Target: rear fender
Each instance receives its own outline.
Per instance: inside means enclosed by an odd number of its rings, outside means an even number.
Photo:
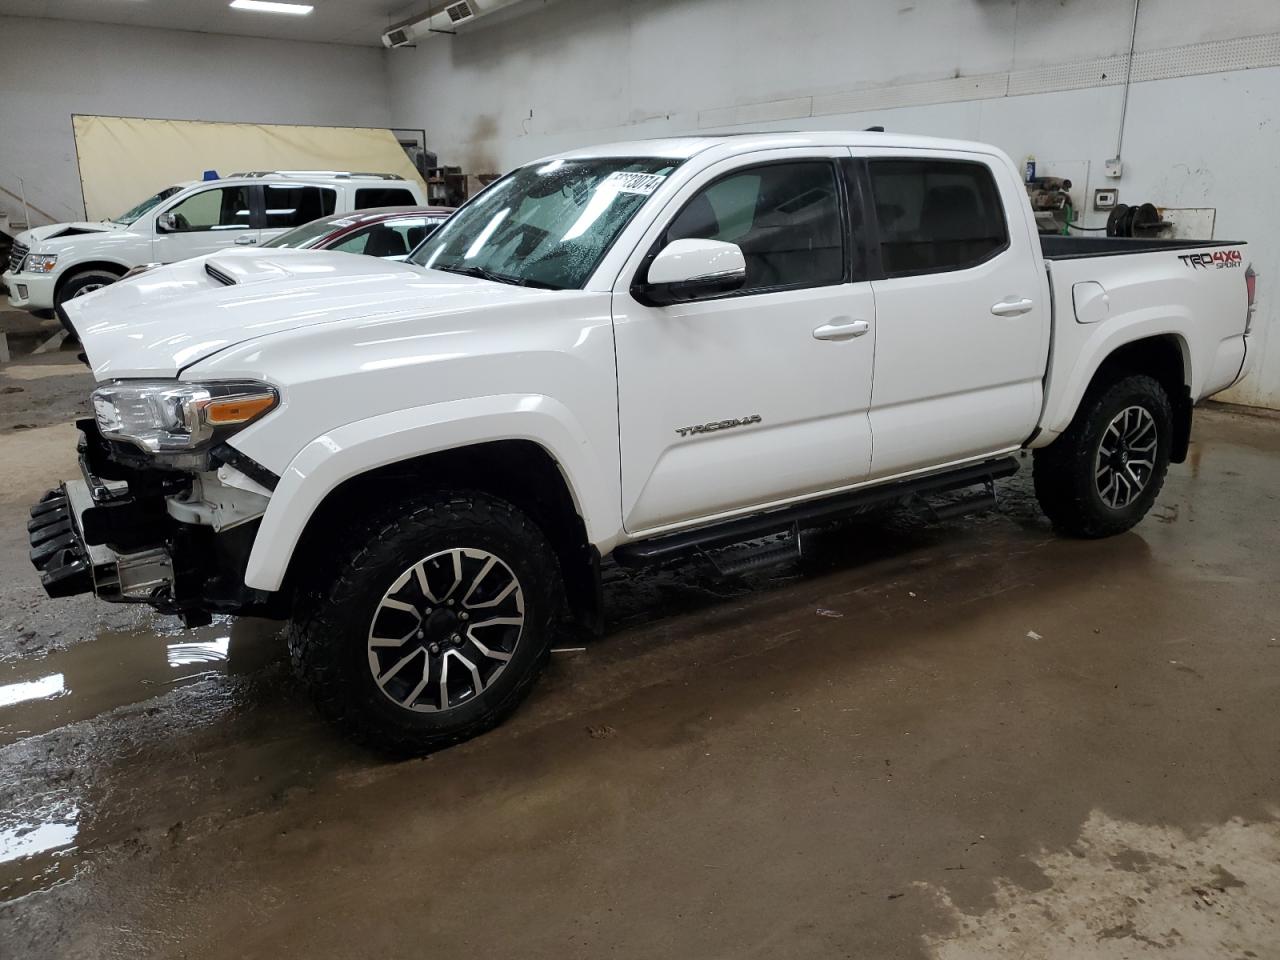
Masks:
[[[1061,360],[1054,361],[1047,387],[1045,409],[1039,431],[1029,446],[1040,447],[1047,445],[1069,426],[1094,378],[1115,353],[1131,343],[1155,337],[1172,336],[1177,342],[1182,358],[1185,385],[1193,398],[1201,386],[1196,380],[1196,367],[1191,357],[1186,328],[1192,322],[1188,316],[1171,316],[1162,311],[1159,315],[1129,318],[1125,323],[1108,328],[1101,326],[1089,331],[1089,338],[1078,347],[1062,344],[1063,352],[1074,350],[1075,361],[1067,370]]]

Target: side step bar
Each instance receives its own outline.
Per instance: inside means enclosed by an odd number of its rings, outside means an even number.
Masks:
[[[765,513],[732,519],[713,525],[621,545],[613,553],[614,559],[623,566],[638,566],[666,561],[685,554],[705,551],[783,533],[806,526],[854,514],[870,506],[981,485],[987,488],[975,497],[939,508],[934,513],[940,519],[960,515],[995,503],[993,481],[1017,473],[1019,465],[1017,458],[1009,456],[951,470],[880,484],[817,500],[804,502]]]

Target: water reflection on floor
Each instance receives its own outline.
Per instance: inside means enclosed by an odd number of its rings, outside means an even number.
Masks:
[[[74,797],[55,794],[37,798],[35,803],[24,810],[0,812],[0,901],[10,900],[40,889],[45,889],[72,876],[77,859],[75,844],[79,828],[80,806]]]
[[[165,620],[127,632],[104,631],[96,640],[32,660],[22,660],[0,665],[0,746],[79,720],[87,719],[115,708],[147,700],[175,686],[223,673],[249,673],[285,656],[278,622],[220,617],[209,626],[189,631]]]
[[[174,688],[224,674],[248,674],[284,657],[280,623],[219,617],[208,627],[186,631],[175,621],[161,619],[132,631],[102,631],[96,640],[38,658],[0,664],[0,747],[121,707],[141,703]],[[0,811],[0,901],[11,900],[70,878],[79,859],[77,839],[84,800],[70,787],[36,795],[11,797]]]

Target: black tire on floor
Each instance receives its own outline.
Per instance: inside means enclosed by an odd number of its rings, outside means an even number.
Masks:
[[[420,755],[471,738],[501,722],[526,696],[546,662],[563,593],[557,559],[543,533],[527,515],[503,500],[479,492],[430,492],[409,500],[349,535],[321,566],[330,576],[316,575],[300,591],[288,632],[292,664],[322,713],[366,745],[394,755]],[[476,611],[469,625],[479,631],[482,642],[496,649],[504,642],[511,658],[499,665],[471,646],[456,646],[459,656],[451,657],[449,631],[469,645],[467,625],[456,623],[466,599],[460,588],[446,611],[446,578],[453,583],[453,552],[461,552],[457,567],[470,577],[493,556],[508,568],[523,604],[523,621],[511,642],[500,640],[478,618],[500,610]],[[441,660],[473,691],[447,709],[439,711]],[[370,650],[371,636],[389,634],[397,638],[406,622],[413,635],[397,648]],[[482,670],[500,668],[477,695],[463,656],[475,660]],[[504,571],[495,563],[476,589],[502,592]],[[420,589],[417,565],[438,556],[422,576],[430,578],[435,601]],[[386,597],[418,607],[414,614],[401,613],[383,606]],[[416,650],[421,651],[388,681],[389,664]],[[375,677],[373,659],[386,656],[379,664],[387,693]],[[404,687],[427,683],[418,696]],[[379,618],[409,616],[397,624]],[[427,636],[413,633],[414,618]],[[392,587],[406,573],[408,577],[398,591]],[[515,594],[508,594],[501,604],[514,603]],[[431,654],[432,636],[442,641]],[[417,708],[402,706],[401,695]],[[442,626],[439,618],[455,617]],[[424,620],[422,610],[434,610]]]
[[[76,335],[65,313],[61,308],[63,304],[72,299],[116,282],[119,276],[105,270],[97,269],[89,269],[72,274],[59,288],[55,297],[55,313],[69,334]]]
[[[1172,439],[1172,407],[1165,389],[1154,378],[1138,374],[1090,387],[1069,427],[1049,446],[1035,451],[1033,465],[1034,488],[1040,505],[1059,534],[1086,538],[1102,538],[1129,530],[1145,516],[1157,497],[1167,474]],[[1151,471],[1132,500],[1118,507],[1106,502],[1097,477],[1100,466],[1100,451],[1105,435],[1117,418],[1135,406],[1149,414],[1157,437]]]

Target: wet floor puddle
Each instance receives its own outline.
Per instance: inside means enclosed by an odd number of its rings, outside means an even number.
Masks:
[[[124,632],[103,632],[96,639],[37,659],[23,659],[0,665],[0,746],[104,713],[115,708],[143,702],[178,686],[215,675],[251,673],[284,656],[279,623],[224,617],[205,627],[192,630],[152,626]]]
[[[190,631],[159,624],[131,631],[103,632],[94,640],[38,658],[20,660],[0,665],[0,747],[121,707],[141,703],[181,686],[220,675],[252,673],[285,656],[280,624],[266,621],[219,618],[210,626]],[[80,856],[77,847],[81,801],[66,790],[20,800],[17,809],[0,809],[0,902],[52,886],[71,875]]]
[[[0,814],[0,902],[9,901],[36,891],[47,889],[72,876],[80,857],[76,846],[80,814],[79,804],[71,796],[42,797],[39,803],[17,815],[6,812]]]

